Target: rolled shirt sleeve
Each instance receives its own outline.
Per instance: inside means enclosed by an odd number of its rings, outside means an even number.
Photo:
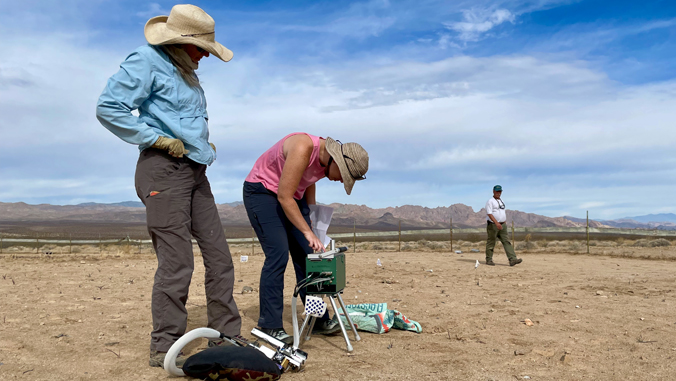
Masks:
[[[491,200],[489,199],[486,204],[485,208],[487,216],[494,213],[493,208],[493,206]]]
[[[131,113],[132,110],[138,109],[151,94],[154,78],[152,61],[137,51],[129,55],[125,61],[120,65],[120,70],[109,79],[105,88],[99,98],[97,105],[96,115],[101,124],[121,139],[128,143],[143,146],[151,146],[158,139],[159,135],[156,130]]]

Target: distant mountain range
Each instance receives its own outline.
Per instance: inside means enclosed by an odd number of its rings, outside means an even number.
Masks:
[[[420,206],[408,205],[384,208],[371,208],[364,205],[340,204],[329,204],[334,210],[332,226],[347,226],[352,227],[354,223],[361,228],[377,230],[391,230],[398,229],[400,221],[402,229],[413,229],[448,228],[452,217],[453,226],[459,228],[485,226],[485,210],[474,211],[471,207],[463,204],[456,204],[446,207],[429,208]],[[127,201],[113,204],[87,203],[75,205],[52,205],[48,204],[34,205],[23,203],[0,203],[0,222],[9,222],[90,222],[140,224],[145,222],[145,210],[142,203],[135,201]],[[520,227],[578,227],[585,226],[587,220],[571,217],[549,217],[509,209],[508,214],[509,221]],[[643,223],[638,220],[646,218],[650,220],[662,218],[676,220],[676,214],[662,214],[636,217],[612,221],[598,221],[590,220],[590,227],[614,227],[658,229],[676,229],[676,224],[668,221]],[[223,223],[227,226],[248,226],[249,222],[242,201],[217,205]]]

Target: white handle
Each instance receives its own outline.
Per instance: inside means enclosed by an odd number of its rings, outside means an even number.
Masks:
[[[166,354],[164,362],[164,369],[170,374],[174,376],[185,376],[185,374],[180,368],[176,367],[176,358],[185,345],[197,338],[202,338],[217,339],[221,337],[221,333],[211,328],[197,328],[185,334],[174,343]]]

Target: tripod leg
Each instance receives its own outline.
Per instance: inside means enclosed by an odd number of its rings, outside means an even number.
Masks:
[[[314,325],[317,319],[315,316],[311,316],[310,322],[309,323],[309,327],[305,340],[308,341],[309,341],[311,336]]]
[[[298,348],[300,345],[300,338],[303,337],[303,334],[307,326],[309,321],[312,317],[312,316],[308,314],[305,318],[303,323],[298,334],[298,337],[294,337],[294,347]]]
[[[339,324],[347,346],[347,351],[352,353],[353,349],[353,348],[348,337],[345,327],[339,315],[338,318],[338,322]],[[334,299],[336,295],[329,295],[329,299],[334,310],[334,313],[338,314],[338,309],[336,305],[336,303]]]
[[[351,328],[355,336],[355,341],[360,341],[360,337],[357,331],[355,326],[352,321],[351,318],[347,312],[347,310],[343,300],[340,294],[341,293],[336,293],[340,305]],[[340,321],[340,315],[338,318],[339,318]]]

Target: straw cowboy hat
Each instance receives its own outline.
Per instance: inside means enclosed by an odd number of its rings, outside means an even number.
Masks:
[[[369,159],[368,154],[362,146],[356,143],[347,143],[343,144],[327,136],[325,144],[325,148],[336,163],[338,165],[346,192],[349,196],[356,180],[365,180],[365,175],[368,170],[368,163]]]
[[[207,51],[227,63],[233,56],[232,51],[215,41],[215,32],[214,27],[215,23],[212,17],[197,6],[186,4],[174,5],[169,16],[159,16],[151,18],[145,25],[144,33],[148,42],[153,45],[182,44],[191,44],[201,48]]]

